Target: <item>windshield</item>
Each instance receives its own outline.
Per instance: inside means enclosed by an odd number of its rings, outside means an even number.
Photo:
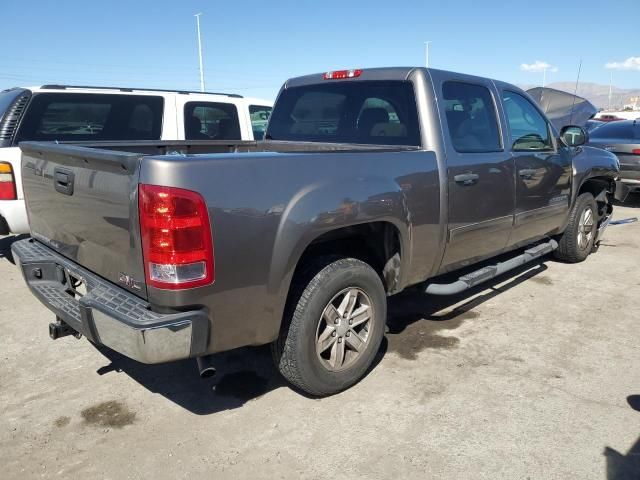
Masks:
[[[276,140],[386,145],[421,146],[416,103],[412,85],[409,81],[357,81],[349,82],[324,83],[285,89],[280,95],[269,120],[266,139]]]

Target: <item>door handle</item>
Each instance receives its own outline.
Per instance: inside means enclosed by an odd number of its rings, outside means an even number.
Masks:
[[[54,170],[54,186],[55,190],[62,194],[69,195],[73,195],[74,189],[74,173],[65,169],[57,167]]]
[[[453,180],[457,183],[460,183],[466,186],[475,185],[473,184],[477,183],[479,179],[479,175],[474,173],[466,173],[464,174],[455,175]]]
[[[518,171],[519,175],[519,176],[523,178],[528,180],[532,179],[537,172],[536,170],[530,169],[523,169]]]

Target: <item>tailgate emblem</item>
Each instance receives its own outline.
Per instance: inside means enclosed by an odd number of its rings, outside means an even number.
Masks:
[[[139,291],[142,289],[141,282],[135,280],[133,277],[121,272],[119,274],[119,283],[120,283],[131,289],[137,290]]]

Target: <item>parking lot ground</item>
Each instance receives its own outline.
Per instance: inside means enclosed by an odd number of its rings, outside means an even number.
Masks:
[[[8,253],[11,238],[0,239],[0,319],[0,451],[2,479],[52,478],[77,479],[277,478],[570,479],[640,479],[640,223],[609,227],[600,250],[581,265],[566,265],[546,259],[459,298],[439,299],[408,292],[390,300],[389,330],[376,366],[362,382],[344,393],[325,399],[310,399],[287,387],[274,371],[267,348],[244,349],[218,355],[218,376],[200,381],[193,361],[156,366],[143,366],[110,351],[70,337],[52,342],[46,329],[53,316],[29,292]],[[636,196],[628,206],[615,208],[616,219],[640,215],[640,199]]]

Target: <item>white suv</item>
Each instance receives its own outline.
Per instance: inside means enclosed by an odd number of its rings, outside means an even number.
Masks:
[[[22,141],[95,141],[159,140],[262,140],[273,102],[234,95],[180,91],[168,91],[122,88],[82,87],[57,85],[45,85],[40,87],[14,88],[0,92],[0,235],[28,233],[29,229],[23,197],[18,143]]]

